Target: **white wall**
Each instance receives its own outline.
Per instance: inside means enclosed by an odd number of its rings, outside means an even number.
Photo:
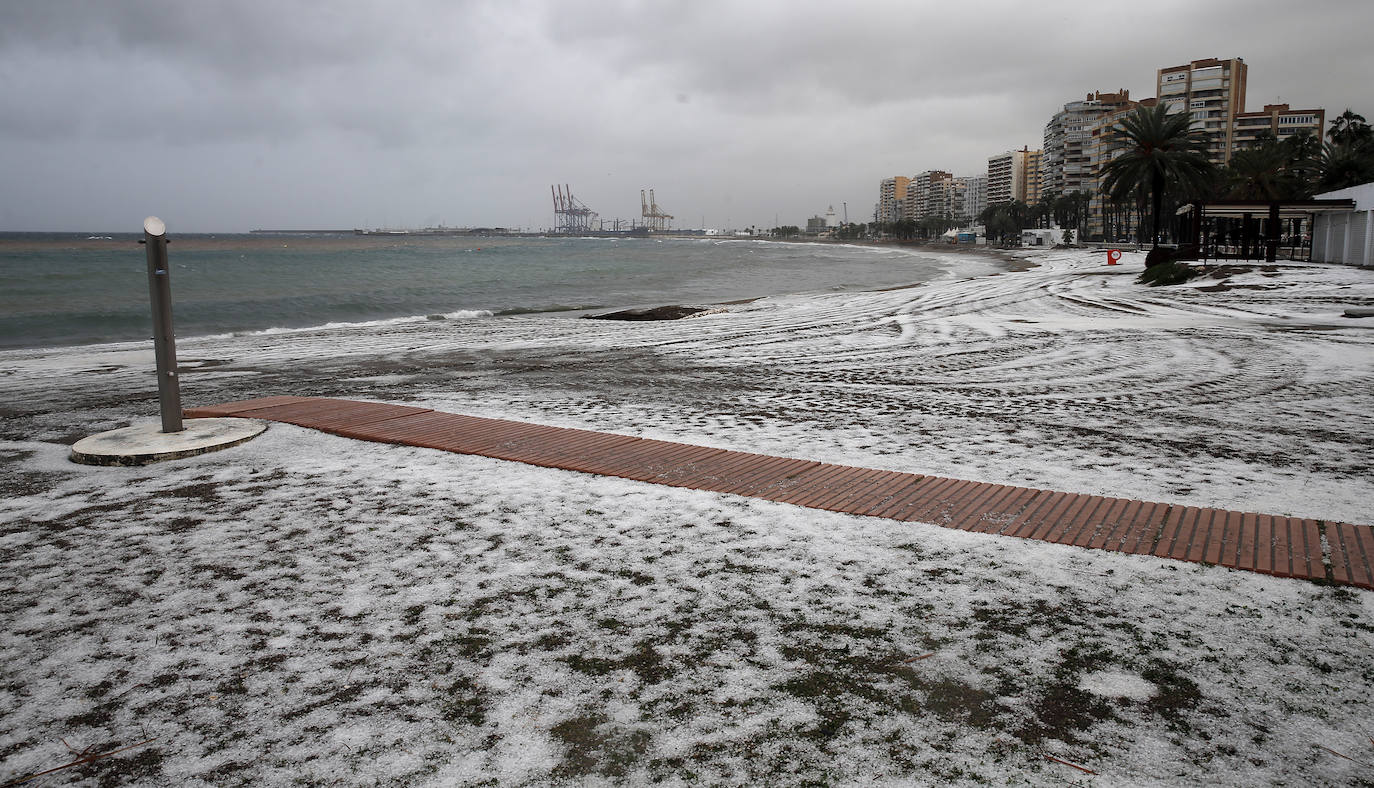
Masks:
[[[1313,199],[1354,199],[1356,208],[1350,213],[1317,214],[1313,224],[1312,261],[1364,266],[1374,266],[1374,182],[1316,195]]]

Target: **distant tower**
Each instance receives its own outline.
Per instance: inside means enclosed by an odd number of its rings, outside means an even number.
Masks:
[[[825,216],[826,224],[827,228],[832,228],[837,227],[836,217],[833,206],[833,204],[828,207],[828,210]]]

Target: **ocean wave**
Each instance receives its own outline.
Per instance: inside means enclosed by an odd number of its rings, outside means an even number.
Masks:
[[[261,329],[236,331],[200,337],[207,339],[301,333],[318,331],[377,327],[444,320],[466,320],[492,317],[496,314],[488,310],[459,310],[454,312],[416,315],[367,321],[334,321],[316,325],[300,327],[272,327]]]

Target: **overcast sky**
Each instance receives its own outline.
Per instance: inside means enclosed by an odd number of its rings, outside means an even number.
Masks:
[[[1242,57],[1249,66],[1248,109],[1279,100],[1336,114],[1348,106],[1374,120],[1374,4],[1363,0],[1208,0],[983,2],[752,0],[667,2],[540,0],[376,2],[264,2],[4,0],[0,10],[0,230],[138,230],[145,215],[159,214],[173,233],[282,228],[469,226],[547,227],[553,223],[550,184],[565,183],[604,219],[639,217],[639,189],[653,188],[678,227],[799,224],[830,206],[856,220],[871,218],[880,178],[938,168],[965,175],[984,174],[987,156],[1013,148],[1041,146],[1044,125],[1061,105],[1094,90],[1130,89],[1133,99],[1153,96],[1156,69],[1206,57]]]

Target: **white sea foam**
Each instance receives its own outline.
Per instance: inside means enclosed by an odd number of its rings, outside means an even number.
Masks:
[[[300,327],[274,327],[258,330],[204,336],[196,339],[209,340],[225,339],[235,337],[267,336],[337,330],[354,330],[407,324],[438,320],[467,320],[493,317],[495,313],[488,310],[456,310],[458,311],[428,315],[417,315],[368,321],[346,322],[330,322],[320,325]]]

